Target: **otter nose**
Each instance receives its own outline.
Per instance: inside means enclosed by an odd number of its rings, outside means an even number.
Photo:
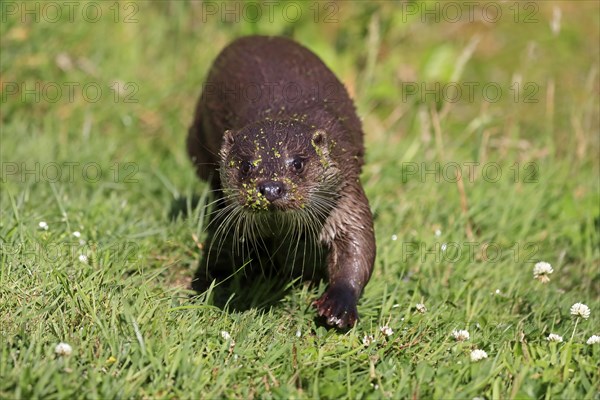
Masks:
[[[272,202],[282,197],[285,192],[285,188],[283,182],[273,181],[266,181],[259,184],[258,187],[259,192],[270,202]]]

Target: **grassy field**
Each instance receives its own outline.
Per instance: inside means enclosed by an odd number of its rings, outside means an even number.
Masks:
[[[73,2],[4,2],[0,3],[1,154],[0,227],[0,398],[275,398],[600,399],[600,344],[587,344],[591,335],[600,335],[600,133],[599,68],[600,7],[597,2],[429,2],[425,3],[363,2],[280,3],[274,8],[217,2]],[[223,307],[213,291],[199,294],[190,290],[190,282],[205,244],[204,204],[211,200],[204,183],[196,179],[183,143],[207,69],[219,50],[235,37],[255,33],[288,35],[315,51],[349,88],[364,124],[368,159],[362,179],[375,217],[378,253],[374,273],[359,304],[361,319],[356,328],[343,332],[320,325],[310,304],[326,286],[260,281],[250,288],[233,283],[234,294]],[[534,265],[541,260],[552,264],[547,284],[533,278]],[[591,311],[589,319],[570,315],[573,303],[585,303]],[[468,330],[469,340],[455,340],[453,330]],[[487,358],[471,361],[474,349],[486,351]],[[548,341],[549,334],[561,335],[562,342]],[[70,351],[54,348],[63,341]]]

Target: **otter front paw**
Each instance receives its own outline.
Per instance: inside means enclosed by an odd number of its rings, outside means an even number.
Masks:
[[[313,302],[313,306],[317,308],[318,315],[326,318],[327,324],[341,328],[352,327],[358,319],[358,313],[356,305],[357,299],[352,290],[344,287],[329,287],[319,299]]]

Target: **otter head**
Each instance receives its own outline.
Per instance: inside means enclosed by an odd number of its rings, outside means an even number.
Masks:
[[[322,215],[333,204],[340,181],[340,174],[338,168],[330,154],[333,144],[324,130],[311,127],[300,122],[291,120],[268,120],[251,124],[239,130],[230,130],[225,132],[220,153],[221,162],[220,175],[222,187],[227,203],[240,205],[246,212],[274,212],[300,211],[316,206]]]

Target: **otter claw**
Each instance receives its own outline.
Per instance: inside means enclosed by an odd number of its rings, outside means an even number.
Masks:
[[[328,325],[340,328],[353,327],[358,319],[358,314],[356,306],[356,298],[350,290],[331,287],[318,299],[312,303],[317,309],[318,316],[325,317]]]

